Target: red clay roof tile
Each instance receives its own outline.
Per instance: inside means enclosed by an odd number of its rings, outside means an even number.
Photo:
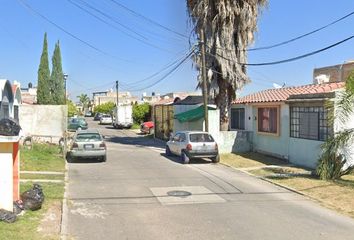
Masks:
[[[346,82],[332,82],[334,83],[317,84],[313,84],[301,86],[291,87],[287,87],[276,89],[270,89],[257,92],[237,99],[232,103],[236,104],[251,103],[274,102],[279,102],[287,100],[291,95],[313,94],[320,93],[325,93],[332,92],[337,89],[344,88]]]

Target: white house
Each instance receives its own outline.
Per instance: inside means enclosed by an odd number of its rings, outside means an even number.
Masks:
[[[288,87],[276,89],[270,89],[254,93],[238,99],[233,103],[231,111],[230,126],[232,130],[247,131],[252,131],[251,143],[253,151],[259,152],[271,155],[287,160],[292,163],[315,169],[321,150],[321,146],[326,139],[335,131],[342,129],[348,126],[338,126],[337,120],[332,126],[329,121],[328,111],[325,106],[326,101],[335,99],[346,84],[343,82],[331,82],[333,83],[315,84],[293,87]],[[354,121],[350,121],[350,124],[354,125]]]

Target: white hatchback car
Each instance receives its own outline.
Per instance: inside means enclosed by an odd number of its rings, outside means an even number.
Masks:
[[[100,118],[100,122],[101,126],[103,124],[112,124],[113,121],[111,116],[107,114],[105,114],[101,116]]]
[[[195,158],[211,158],[212,162],[216,163],[220,161],[218,150],[218,145],[210,134],[206,132],[194,131],[180,131],[175,134],[166,144],[166,155],[169,156],[173,154],[180,156],[183,163],[189,163],[190,159]]]

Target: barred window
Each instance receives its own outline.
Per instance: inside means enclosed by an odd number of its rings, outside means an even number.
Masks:
[[[327,110],[323,107],[290,107],[290,136],[296,138],[308,139],[315,140],[325,141],[330,134],[330,129],[328,125],[328,115]]]
[[[231,111],[231,128],[233,129],[237,129],[244,130],[245,128],[245,109],[243,108],[232,108]]]

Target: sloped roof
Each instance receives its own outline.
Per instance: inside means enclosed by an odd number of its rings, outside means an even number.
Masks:
[[[316,94],[327,93],[332,92],[338,89],[344,88],[346,82],[335,82],[331,83],[319,84],[314,84],[292,87],[287,87],[276,89],[271,89],[265,90],[248,95],[237,99],[233,102],[234,104],[255,103],[276,102],[280,102],[285,101],[292,95],[312,94]]]
[[[203,104],[203,96],[189,96],[184,99],[176,102],[172,105],[192,105]],[[215,102],[212,100],[208,100],[209,105],[210,104],[212,104]]]

